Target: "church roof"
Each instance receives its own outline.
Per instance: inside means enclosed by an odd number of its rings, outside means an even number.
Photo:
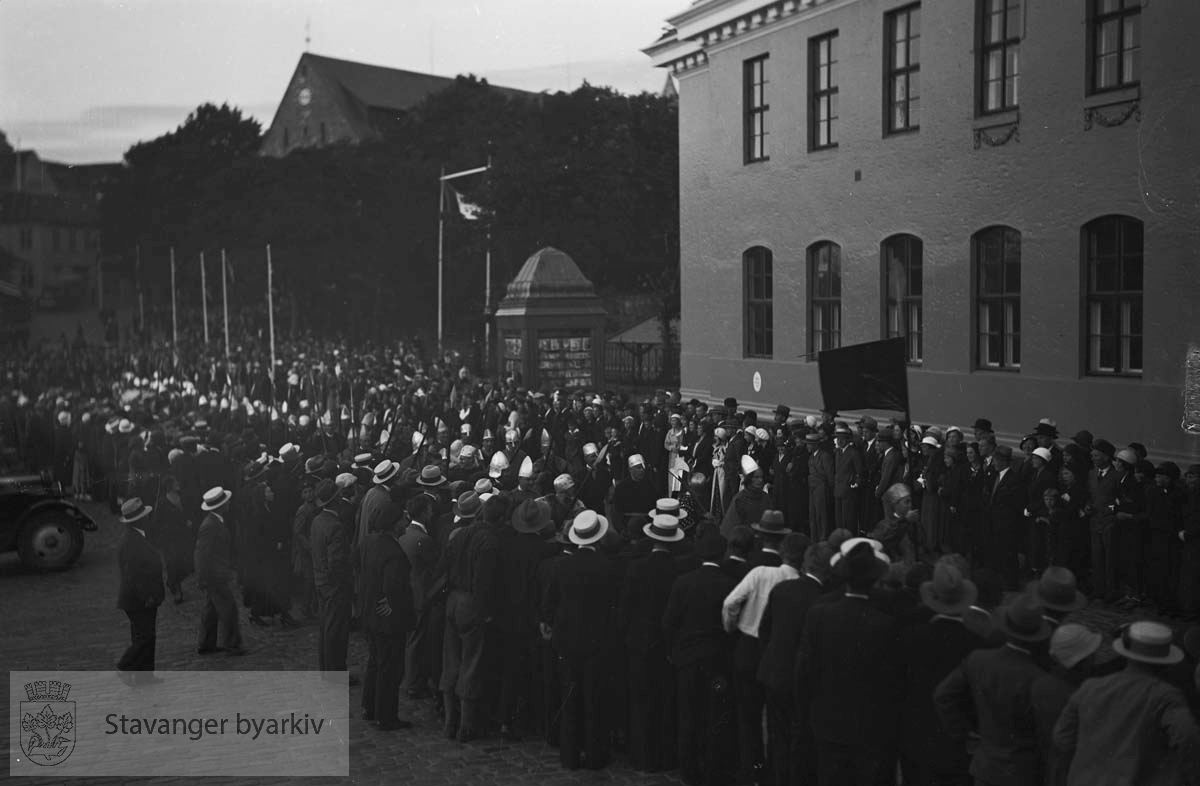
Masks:
[[[445,89],[455,82],[452,78],[345,60],[305,52],[301,59],[301,64],[314,68],[337,83],[365,106],[369,107],[403,111],[408,110],[430,95]],[[535,94],[511,88],[494,87],[509,97],[527,97]]]

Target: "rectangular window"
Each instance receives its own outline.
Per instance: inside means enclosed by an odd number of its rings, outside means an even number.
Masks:
[[[766,79],[765,64],[769,55],[763,55],[744,62],[743,78],[744,82],[744,162],[749,163],[768,160],[766,142],[766,118],[769,107],[765,94]]]
[[[974,242],[976,293],[976,367],[982,369],[999,369],[1016,370],[1020,368],[1020,292],[1021,236],[1016,230],[1006,227],[992,227],[976,234]]]
[[[838,92],[836,44],[837,36],[836,31],[809,40],[809,147],[813,150],[837,147]]]
[[[884,88],[886,100],[886,128],[888,133],[915,130],[919,128],[920,120],[920,8],[919,3],[890,13],[885,17],[886,43],[885,63],[886,79]]]
[[[19,245],[22,250],[30,250],[33,246],[33,231],[31,227],[22,226],[19,231]]]
[[[550,335],[540,333],[537,340],[537,364],[539,383],[549,386],[574,387],[586,387],[592,384],[592,374],[593,362],[590,331],[586,330],[559,330]]]
[[[1090,0],[1089,39],[1089,51],[1090,92],[1099,92],[1138,84],[1140,80],[1140,0]]]
[[[522,334],[518,332],[504,332],[503,337],[503,351],[502,366],[505,376],[520,380],[523,375],[523,343]]]
[[[1018,106],[1020,70],[1021,14],[1020,0],[981,0],[979,20],[979,112],[984,114],[1014,109]]]
[[[770,250],[760,246],[747,250],[744,255],[745,323],[745,356],[750,357],[771,357],[773,353],[773,304],[772,255]]]
[[[920,239],[906,235],[890,238],[882,244],[882,256],[884,280],[885,325],[884,338],[905,337],[907,361],[918,365],[923,360],[922,329],[922,265],[923,245]]]
[[[1084,237],[1087,286],[1086,320],[1087,324],[1087,373],[1097,375],[1141,375],[1143,363],[1142,341],[1143,323],[1143,228],[1140,221],[1123,217],[1107,217],[1093,222],[1085,227]]]
[[[840,264],[840,245],[828,242],[823,242],[810,246],[808,254],[809,280],[809,309],[810,315],[809,354],[841,347],[841,312],[840,307],[841,287]]]

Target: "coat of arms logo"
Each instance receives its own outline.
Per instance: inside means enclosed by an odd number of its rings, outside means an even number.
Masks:
[[[25,685],[28,701],[21,701],[20,748],[30,760],[41,766],[57,765],[68,758],[75,746],[75,701],[66,701],[72,685],[56,680],[38,680]]]

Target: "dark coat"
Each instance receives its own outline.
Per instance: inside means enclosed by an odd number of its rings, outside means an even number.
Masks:
[[[194,554],[194,565],[199,584],[203,586],[207,584],[231,580],[234,576],[232,564],[232,537],[228,527],[222,518],[211,512],[207,513],[198,530]]]
[[[618,625],[629,653],[644,653],[664,647],[665,643],[662,625],[665,610],[671,590],[677,576],[677,564],[675,558],[668,551],[652,551],[648,554],[632,559],[628,565],[620,596],[618,611]]]
[[[816,740],[882,752],[888,750],[894,741],[901,686],[899,659],[895,657],[899,630],[896,620],[876,607],[872,601],[859,598],[843,597],[834,601],[814,604],[808,613],[796,669],[796,695],[798,709],[808,712]]]
[[[398,542],[390,533],[374,532],[367,535],[361,550],[361,571],[363,578],[362,610],[364,627],[368,630],[391,635],[401,635],[415,627],[416,620],[408,559]],[[384,597],[392,609],[391,615],[381,616],[377,613],[376,604]]]
[[[144,536],[129,526],[122,536],[118,546],[117,558],[120,575],[120,583],[117,605],[119,609],[126,611],[139,611],[158,607],[164,599],[163,564],[161,555],[147,540]]]
[[[903,481],[905,470],[903,455],[899,448],[893,446],[888,448],[879,463],[879,479],[875,489],[875,496],[881,498],[890,486]]]
[[[783,695],[793,690],[795,678],[794,667],[799,653],[802,634],[809,609],[824,593],[823,586],[806,574],[798,578],[783,581],[772,588],[769,594],[767,605],[759,625],[759,638],[763,651],[756,678],[770,690]]]
[[[562,562],[551,574],[542,604],[541,619],[550,625],[553,631],[552,644],[559,653],[572,656],[586,656],[602,653],[610,648],[616,629],[616,608],[618,599],[617,574],[609,558],[592,549],[582,548]]]
[[[721,568],[703,565],[678,577],[672,585],[662,620],[664,638],[671,648],[671,661],[678,669],[703,661],[717,660],[730,661],[735,637],[725,631],[722,621],[722,608],[724,600],[737,585],[737,581]]]
[[[414,611],[419,615],[435,597],[435,587],[440,576],[437,569],[441,560],[442,549],[434,537],[418,524],[410,523],[398,540],[398,544],[407,558],[411,588],[411,598],[414,605]]]
[[[856,445],[852,443],[843,448],[834,450],[835,469],[834,486],[834,499],[840,499],[850,494],[852,484],[857,484],[863,481],[865,470],[865,465],[862,454]]]

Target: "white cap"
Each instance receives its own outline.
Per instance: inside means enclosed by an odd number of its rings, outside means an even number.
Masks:
[[[489,466],[489,475],[492,479],[501,477],[502,473],[510,467],[509,462],[503,451],[497,451],[491,458]]]
[[[940,448],[940,443],[936,438],[932,436],[926,436],[922,438],[921,443],[923,445],[927,445],[931,446],[935,448]]]
[[[414,452],[424,443],[424,435],[418,431],[414,431],[411,439],[412,449]]]
[[[765,429],[761,428],[757,428],[755,432],[756,438],[761,441],[768,441],[770,437],[769,433]]]
[[[639,467],[645,467],[645,462],[643,456],[640,454],[634,454],[628,457],[628,464],[629,468]]]
[[[747,455],[743,455],[740,460],[740,466],[742,474],[747,477],[760,470],[760,468],[756,461],[751,457]]]
[[[1033,455],[1038,457],[1049,464],[1052,460],[1052,454],[1050,450],[1042,447],[1038,447],[1033,450]]]
[[[518,474],[518,478],[532,478],[533,474],[533,460],[527,455],[523,460],[519,469]]]
[[[583,445],[582,450],[584,456],[594,455],[598,455],[598,451],[597,447],[594,443],[588,442]]]
[[[575,487],[575,483],[571,475],[564,473],[556,477],[553,482],[553,487],[556,492],[565,492],[570,490]]]

